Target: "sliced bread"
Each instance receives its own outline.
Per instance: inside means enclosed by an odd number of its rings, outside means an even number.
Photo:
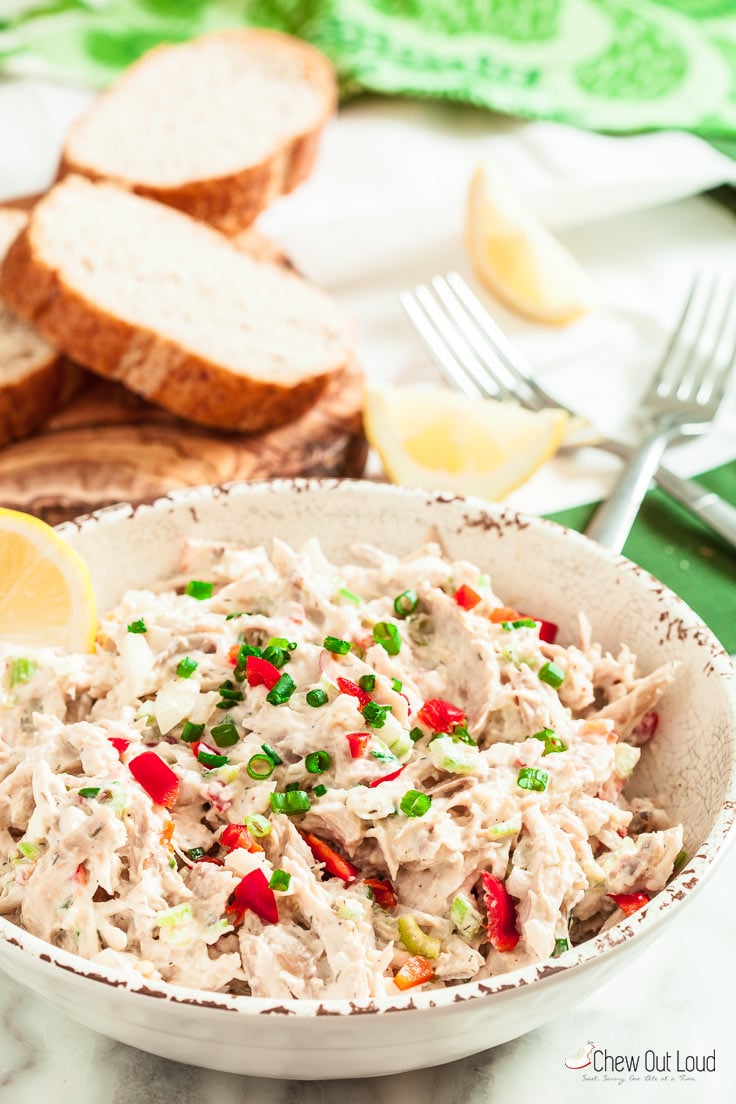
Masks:
[[[27,436],[39,427],[56,407],[71,394],[80,375],[79,370],[67,362],[60,352],[39,335],[31,325],[12,312],[4,303],[0,303],[0,446]],[[28,216],[25,211],[11,208],[0,208],[0,258],[4,255],[12,242],[27,224]]]
[[[250,29],[216,32],[180,45],[162,46],[147,53],[99,98],[87,114],[72,128],[64,149],[60,173],[80,173],[94,179],[107,178],[126,188],[178,208],[231,234],[249,225],[274,197],[292,190],[311,170],[321,129],[336,107],[336,86],[333,68],[324,56],[309,45],[277,32]]]
[[[102,375],[117,379],[134,391],[191,420],[225,429],[254,431],[280,424],[301,413],[315,400],[328,379],[351,361],[351,329],[339,304],[301,278],[272,263],[256,261],[210,227],[179,212],[106,183],[94,183],[78,176],[67,176],[35,206],[27,228],[11,246],[0,273],[0,296],[76,361]]]

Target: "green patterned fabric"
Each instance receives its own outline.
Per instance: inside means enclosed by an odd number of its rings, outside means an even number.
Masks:
[[[653,490],[648,495],[624,549],[624,554],[645,568],[686,601],[704,620],[730,653],[736,652],[736,558],[734,550],[721,541],[691,514],[661,492]],[[706,487],[736,506],[736,460],[697,477]],[[589,504],[549,515],[553,520],[582,532],[593,515],[597,504]]]
[[[736,0],[48,0],[44,3],[5,0],[0,6],[0,64],[10,71],[44,71],[98,85],[105,84],[145,50],[162,41],[179,41],[207,30],[247,23],[278,28],[310,40],[336,63],[345,96],[368,90],[382,93],[440,97],[481,105],[501,112],[568,122],[590,128],[621,132],[666,127],[694,130],[732,152],[736,151]],[[18,14],[2,18],[3,7]]]

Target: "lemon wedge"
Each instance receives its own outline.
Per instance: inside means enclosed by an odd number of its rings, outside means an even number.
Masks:
[[[0,593],[0,640],[34,646],[60,645],[71,652],[92,651],[97,627],[96,605],[89,572],[81,557],[49,526],[35,517],[0,507],[0,578],[2,582]]]
[[[489,290],[514,311],[537,322],[562,325],[571,321],[587,311],[590,305],[590,282],[586,272],[569,252],[521,204],[508,182],[495,167],[483,161],[478,167],[470,185],[467,208],[466,239],[467,248],[476,273]]]
[[[500,499],[527,480],[559,447],[565,432],[568,415],[560,410],[528,411],[514,404],[485,399],[471,399],[460,393],[437,387],[404,387],[384,385],[365,387],[364,426],[369,443],[378,451],[386,471],[393,481],[407,485]]]

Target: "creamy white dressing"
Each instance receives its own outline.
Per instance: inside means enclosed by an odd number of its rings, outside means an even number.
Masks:
[[[474,564],[447,561],[433,543],[403,560],[362,545],[351,564],[332,565],[314,540],[298,553],[279,540],[269,550],[190,540],[183,547],[180,575],[155,589],[131,592],[103,619],[94,655],[78,656],[0,646],[5,667],[0,708],[0,912],[46,941],[116,968],[203,989],[277,997],[362,997],[397,992],[393,975],[417,950],[399,940],[398,917],[413,915],[424,934],[440,941],[429,986],[459,983],[540,960],[622,918],[610,894],[655,893],[667,883],[682,845],[682,830],[647,798],[628,803],[621,790],[635,770],[646,719],[673,676],[670,665],[639,679],[628,648],[611,657],[592,641],[584,618],[579,641],[553,644],[540,641],[539,628],[491,619],[503,603]],[[485,871],[504,882],[512,903],[519,944],[505,953],[492,946],[480,878]],[[241,645],[262,651],[272,639],[290,697],[274,705],[266,685],[251,685]],[[144,752],[157,754],[179,782],[172,808],[157,804],[129,767]],[[241,882],[252,876],[271,882],[279,922],[270,924],[253,909],[233,909]],[[324,841],[358,872],[348,883],[319,863],[305,836]],[[465,727],[447,723],[437,736],[421,708],[431,698],[448,702],[463,714]],[[256,817],[251,847],[228,850],[219,842],[226,825],[243,825]],[[416,591],[417,609],[399,617],[393,600],[405,590]],[[273,809],[291,790],[307,808],[292,815]],[[461,608],[453,594],[464,584],[480,596],[473,609]],[[372,890],[364,879],[390,880],[395,906]],[[204,600],[183,593],[190,578],[213,584]],[[550,661],[565,675],[558,687],[539,677]],[[340,687],[362,680],[372,703]],[[324,647],[329,636],[350,646],[346,654]],[[204,762],[210,752],[226,762]]]

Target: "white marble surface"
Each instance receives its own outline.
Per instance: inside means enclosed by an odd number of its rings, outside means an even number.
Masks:
[[[634,408],[643,378],[676,312],[677,298],[694,266],[733,265],[733,217],[707,199],[680,197],[718,181],[729,166],[688,138],[643,139],[615,146],[564,130],[495,120],[485,113],[440,106],[366,103],[347,110],[329,135],[314,179],[267,214],[266,225],[306,270],[340,296],[355,314],[362,357],[371,376],[408,380],[433,374],[395,304],[397,290],[448,266],[466,268],[460,239],[461,201],[469,172],[480,152],[492,153],[523,178],[531,202],[555,225],[592,273],[600,301],[594,314],[580,325],[555,334],[500,316],[551,385],[582,406],[605,410],[609,428],[623,427]],[[617,1100],[726,1104],[736,1098],[736,1058],[733,1041],[736,976],[736,852],[683,914],[674,916],[654,948],[577,1008],[527,1036],[495,1050],[443,1068],[361,1082],[283,1083],[224,1075],[165,1061],[114,1043],[70,1021],[0,975],[0,1104],[170,1104],[389,1104],[486,1104],[492,1100],[581,1102]],[[64,128],[89,99],[85,92],[29,81],[0,83],[0,198],[41,189],[50,181]],[[624,1083],[564,1069],[563,1060],[589,1040],[614,1055],[673,1054],[716,1053],[717,1070],[683,1083],[676,1072]],[[610,474],[610,463],[562,461],[539,474],[513,501],[526,509],[545,510],[591,499]],[[714,436],[680,450],[671,463],[686,474],[736,456],[736,396],[732,396]],[[329,1039],[326,1031],[324,1068],[329,1069]]]
[[[439,1068],[362,1081],[282,1082],[221,1074],[160,1059],[114,1042],[76,1024],[0,974],[0,1101],[4,1104],[243,1104],[423,1104],[538,1104],[595,1104],[612,1100],[636,1104],[731,1104],[736,1097],[736,1055],[734,1044],[736,973],[736,854],[734,850],[690,904],[672,917],[652,949],[576,1008],[533,1032],[492,1051]],[[598,1074],[595,1081],[583,1080],[594,1073],[567,1070],[562,1063],[590,1040],[610,1055],[640,1055],[640,1081],[631,1081],[628,1074]],[[675,1069],[677,1050],[681,1056],[716,1053],[716,1069],[683,1081]],[[672,1074],[647,1075],[642,1070],[647,1049],[661,1057],[670,1051]],[[330,1069],[329,1032],[325,1031],[325,1069]]]

